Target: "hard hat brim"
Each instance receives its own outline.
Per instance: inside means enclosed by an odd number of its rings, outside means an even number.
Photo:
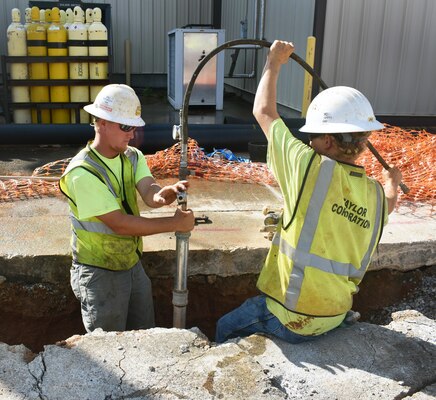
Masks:
[[[303,133],[314,134],[334,134],[345,133],[362,132],[366,132],[380,130],[385,128],[383,124],[376,120],[368,121],[365,126],[346,123],[335,123],[317,124],[314,126],[310,124],[305,124],[298,130]]]
[[[145,126],[145,121],[141,117],[131,118],[114,118],[114,115],[105,111],[104,109],[98,108],[93,104],[90,104],[83,107],[85,111],[94,116],[108,121],[136,127]]]

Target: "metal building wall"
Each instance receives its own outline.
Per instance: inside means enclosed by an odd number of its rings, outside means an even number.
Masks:
[[[315,4],[315,0],[289,0],[283,1],[275,0],[273,1],[265,1],[265,15],[263,39],[272,42],[276,39],[292,41],[296,47],[296,52],[300,57],[305,58],[307,37],[312,35]],[[257,0],[222,0],[222,27],[226,32],[226,41],[240,38],[240,23],[247,15],[248,27],[248,38],[254,38],[254,11]],[[297,63],[290,61],[289,65],[283,68],[279,78],[278,103],[301,111],[304,71]],[[263,68],[266,58],[267,50],[263,49],[258,52],[256,68],[256,77],[252,79],[226,79],[226,84],[250,93],[255,93]],[[234,73],[251,72],[253,52],[250,51],[245,60],[241,59],[242,63]],[[226,54],[226,62],[225,73],[227,73],[231,62],[229,54]],[[227,53],[232,51],[227,49]]]
[[[212,23],[212,0],[85,0],[91,3],[111,3],[114,63],[113,67],[115,73],[125,73],[124,56],[124,44],[126,39],[130,40],[132,48],[132,74],[167,74],[167,32],[173,29],[182,27],[188,24],[201,24],[206,25]]]
[[[3,55],[7,54],[7,38],[6,33],[7,29],[11,22],[11,10],[14,8],[19,8],[21,12],[21,21],[24,25],[24,11],[27,6],[28,8],[28,0],[2,0],[0,3],[0,49],[0,54]]]
[[[434,71],[436,63],[436,47],[433,42],[436,37],[436,13],[436,0],[328,0],[321,75],[328,85],[349,85],[357,88],[367,95],[378,115],[403,115],[436,116],[436,97]],[[124,55],[124,40],[129,39],[132,44],[132,74],[166,74],[167,34],[169,30],[189,24],[212,24],[213,0],[86,0],[90,3],[111,3],[114,65],[113,72],[121,74],[125,72]],[[316,0],[266,0],[264,40],[272,41],[276,38],[291,40],[296,44],[296,53],[304,58],[306,50],[306,38],[312,33],[314,9]],[[227,40],[240,38],[240,21],[247,17],[248,27],[248,38],[254,38],[253,23],[256,0],[222,0],[222,27],[225,31]],[[291,62],[289,67],[284,68],[280,77],[278,98],[279,103],[300,110],[303,81],[303,70],[295,62]],[[0,0],[0,54],[6,54],[6,30],[11,21],[11,11],[15,6],[23,12],[28,5],[28,0]],[[249,93],[255,93],[266,55],[266,50],[259,50],[258,55],[255,79],[226,79],[226,83]],[[251,73],[253,53],[249,51],[246,55],[241,55],[235,73]],[[226,53],[226,74],[230,65],[230,49]]]
[[[199,24],[208,25],[212,23],[212,0],[85,0],[84,3],[96,3],[111,4],[113,52],[113,73],[125,73],[124,52],[124,44],[126,39],[131,40],[132,52],[132,74],[166,74],[167,66],[167,32],[173,29],[182,27],[188,24]],[[11,21],[11,8],[19,8],[22,13],[22,23],[24,23],[24,9],[28,6],[29,2],[25,0],[0,0],[0,34],[4,40],[0,40],[0,54],[6,54],[7,50],[6,39],[6,30]]]
[[[11,11],[14,7],[20,9],[21,13],[21,23],[24,24],[25,23],[24,16],[24,10],[29,4],[27,0],[0,0],[0,55],[7,55],[7,27],[12,23]],[[2,73],[2,67],[0,64],[0,73]],[[0,79],[0,84],[2,82]],[[3,79],[3,76],[0,78]]]
[[[372,103],[375,113],[379,115],[436,116],[436,81],[435,77],[436,55],[436,0],[327,0],[327,8],[324,44],[321,74],[328,86],[345,85],[355,87],[363,92]]]

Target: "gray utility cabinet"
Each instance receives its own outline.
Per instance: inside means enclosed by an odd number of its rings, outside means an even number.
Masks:
[[[210,29],[176,29],[168,32],[168,80],[167,84],[168,96],[168,100],[175,109],[181,109],[183,105],[183,98],[187,87],[192,77],[193,73],[202,59],[218,46],[224,43],[224,30]],[[196,80],[193,89],[191,93],[189,105],[206,105],[211,106],[215,105],[216,110],[223,110],[224,72],[224,52],[221,52],[214,57],[204,66]]]

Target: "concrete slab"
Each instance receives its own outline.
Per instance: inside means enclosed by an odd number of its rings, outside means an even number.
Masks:
[[[279,210],[281,206],[281,197],[277,187],[249,184],[204,181],[192,178],[187,205],[194,210],[197,216],[207,215],[214,223],[197,226],[190,236],[190,253],[219,252],[231,254],[239,261],[221,260],[216,257],[195,261],[190,266],[190,274],[220,274],[227,275],[258,272],[269,247],[270,243],[260,231],[263,225],[263,208],[267,207],[273,210]],[[9,267],[17,268],[20,263],[31,265],[38,262],[39,273],[43,273],[40,265],[51,258],[54,263],[57,257],[69,258],[69,235],[68,206],[63,198],[48,198],[21,201],[0,204],[0,261],[0,275],[13,274]],[[371,265],[371,269],[389,268],[407,270],[436,264],[436,218],[427,206],[402,207],[390,215],[390,221],[385,230],[376,255]],[[144,253],[166,253],[165,258],[173,258],[176,245],[176,239],[173,233],[144,237]],[[143,204],[141,215],[153,217],[172,214],[176,206],[166,207],[156,210],[147,210]],[[161,270],[160,274],[171,273],[172,264],[168,270]],[[161,185],[167,184],[170,180],[162,180]],[[244,256],[247,262],[244,267]]]
[[[361,323],[338,329],[313,341],[295,345],[261,335],[233,339],[221,345],[211,342],[196,328],[189,330],[156,328],[147,330],[123,332],[104,332],[99,329],[83,336],[74,336],[56,345],[48,345],[35,357],[22,346],[8,346],[0,343],[0,398],[15,399],[133,399],[314,399],[322,400],[375,399],[434,399],[436,374],[434,367],[435,335],[436,323],[414,311],[394,314],[394,320],[388,327]]]

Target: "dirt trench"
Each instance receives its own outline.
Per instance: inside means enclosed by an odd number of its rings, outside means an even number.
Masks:
[[[79,304],[68,285],[30,284],[23,282],[12,282],[6,281],[0,284],[0,341],[11,345],[23,344],[34,352],[40,352],[45,344],[53,344],[76,334],[80,335],[85,333],[81,320]],[[257,274],[230,277],[208,276],[193,276],[188,279],[189,301],[186,318],[187,327],[196,326],[208,336],[210,340],[214,340],[215,325],[220,316],[241,304],[247,298],[258,294],[256,287]],[[405,272],[386,270],[368,272],[360,288],[359,293],[355,296],[353,309],[360,312],[362,316],[361,320],[383,324],[389,323],[389,317],[384,310],[397,304],[421,289],[423,278],[429,274],[435,274],[434,267]],[[172,327],[172,307],[171,300],[173,284],[173,278],[154,278],[153,283],[153,293],[157,326]]]

